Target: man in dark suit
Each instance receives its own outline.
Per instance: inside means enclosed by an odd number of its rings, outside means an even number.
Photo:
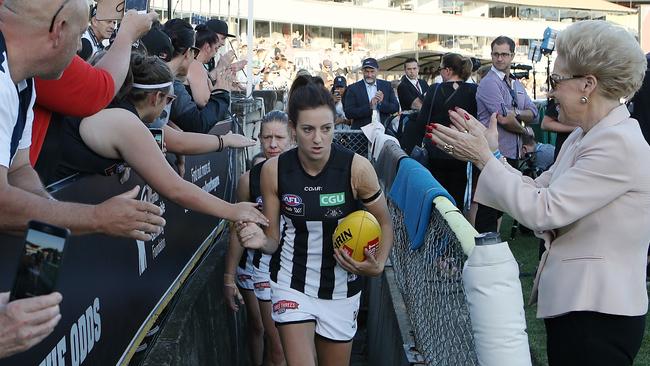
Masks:
[[[346,91],[343,102],[345,114],[348,118],[353,120],[352,125],[352,129],[357,129],[371,122],[373,109],[378,109],[382,123],[392,114],[398,112],[400,106],[389,82],[383,80],[377,79],[377,74],[379,67],[377,61],[373,58],[367,58],[362,62],[363,75],[363,79],[355,83],[350,85]]]
[[[418,78],[419,70],[418,60],[410,58],[405,61],[404,65],[405,75],[401,78],[400,83],[397,89],[399,102],[403,111],[408,110],[420,110],[422,106],[422,102],[426,93],[430,86],[423,80]]]

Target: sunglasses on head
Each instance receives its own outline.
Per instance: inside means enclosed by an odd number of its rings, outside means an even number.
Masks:
[[[49,31],[50,33],[52,32],[54,27],[54,23],[57,17],[64,7],[69,1],[70,0],[64,0],[63,2],[55,13],[52,18],[51,23],[49,27]]]

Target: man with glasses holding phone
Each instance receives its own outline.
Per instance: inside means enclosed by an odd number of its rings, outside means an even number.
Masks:
[[[521,146],[521,135],[526,132],[525,125],[534,122],[538,115],[538,110],[528,95],[522,83],[511,75],[510,70],[515,53],[515,42],[507,36],[499,36],[492,41],[491,46],[492,67],[485,77],[481,79],[476,95],[478,120],[488,127],[491,115],[496,113],[497,117],[499,138],[499,150],[513,167],[517,167]],[[477,219],[477,223],[482,222],[486,225],[477,225],[477,231],[482,232],[497,231],[497,220],[501,215],[501,213],[486,206],[479,205],[477,216],[483,216],[481,220]],[[483,215],[490,215],[489,219]]]

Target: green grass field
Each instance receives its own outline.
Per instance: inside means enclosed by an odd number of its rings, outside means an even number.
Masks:
[[[530,348],[534,366],[544,366],[548,365],[546,353],[546,338],[544,324],[542,320],[536,318],[536,305],[528,305],[533,281],[538,262],[538,257],[539,239],[531,235],[518,233],[514,240],[510,240],[509,242],[512,253],[520,264],[520,277],[523,291]],[[650,326],[646,325],[645,337],[641,348],[636,358],[634,366],[650,366]],[[501,236],[505,239],[509,238],[512,224],[512,218],[505,216],[501,228]]]

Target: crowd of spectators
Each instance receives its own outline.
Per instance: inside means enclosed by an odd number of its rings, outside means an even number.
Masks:
[[[286,90],[301,69],[308,71],[313,76],[320,76],[323,80],[326,87],[332,88],[335,76],[342,76],[349,80],[358,80],[357,71],[362,60],[370,56],[370,52],[360,51],[351,51],[348,47],[328,48],[323,49],[294,47],[295,42],[286,41],[268,42],[266,38],[255,39],[252,51],[252,65],[254,90]],[[236,51],[237,59],[246,59],[248,54],[248,46],[242,42],[233,41],[232,46]],[[245,73],[240,73],[237,80],[243,83],[246,79]]]
[[[1,232],[22,232],[33,219],[68,228],[75,234],[98,233],[147,241],[166,225],[159,207],[136,199],[139,187],[95,205],[56,201],[43,186],[75,173],[114,175],[134,169],[157,191],[180,205],[218,218],[269,225],[253,202],[227,203],[184,179],[183,156],[253,146],[255,141],[238,134],[215,135],[209,133],[217,122],[230,115],[231,91],[245,90],[247,77],[244,69],[249,47],[232,41],[226,22],[214,19],[194,28],[183,19],[171,19],[160,25],[154,12],[145,15],[129,10],[120,21],[97,19],[97,12],[85,0],[45,1],[0,0],[0,99],[0,227]],[[492,45],[492,66],[486,69],[478,87],[468,81],[472,67],[471,61],[456,54],[446,55],[437,71],[442,77],[440,85],[431,86],[419,77],[417,60],[405,61],[403,78],[393,84],[379,78],[379,63],[366,52],[351,51],[349,47],[306,51],[302,39],[298,36],[270,44],[264,39],[257,40],[252,51],[253,85],[256,90],[287,89],[297,75],[309,74],[330,92],[336,107],[336,129],[358,129],[374,121],[375,115],[384,125],[401,112],[426,110],[407,133],[410,148],[431,137],[431,122],[451,126],[449,110],[459,106],[477,117],[486,127],[497,122],[499,132],[498,151],[514,167],[522,156],[544,149],[529,136],[525,126],[536,121],[538,112],[523,84],[510,76],[515,43],[507,37],[496,38]],[[51,333],[61,317],[58,306],[62,298],[60,293],[9,302],[6,292],[0,296],[0,358],[26,350]],[[470,166],[454,161],[454,145],[429,146],[431,170],[442,175],[455,172],[450,182],[461,182],[452,193],[459,204],[464,200],[469,211],[473,174]],[[479,205],[478,216],[486,225],[478,231],[497,231],[499,211]],[[148,128],[163,129],[166,137],[162,152]],[[165,151],[176,155],[174,167],[165,160]],[[552,151],[548,151],[543,160],[545,169],[550,165]],[[556,81],[580,79],[586,76],[573,76]],[[546,124],[553,125],[552,112]]]
[[[184,20],[172,19],[163,24],[158,24],[156,12],[141,14],[133,10],[125,13],[121,20],[98,20],[96,8],[89,8],[86,0],[67,0],[62,2],[5,0],[0,2],[0,128],[0,231],[18,233],[25,230],[30,219],[68,228],[74,234],[100,233],[146,241],[161,232],[165,224],[160,207],[137,199],[139,186],[96,205],[61,202],[52,197],[43,184],[53,182],[75,173],[110,175],[126,175],[132,168],[162,194],[181,205],[199,212],[235,221],[242,220],[266,225],[267,221],[252,203],[241,202],[234,204],[221,200],[184,179],[183,155],[203,153],[252,146],[255,140],[236,134],[215,135],[208,133],[217,122],[230,115],[230,94],[234,77],[244,64],[233,62],[232,53],[213,58],[228,36],[226,22],[212,20],[196,30]],[[0,294],[0,359],[28,349],[49,335],[61,318],[59,306],[63,296],[56,292],[48,295],[10,301],[8,292]],[[166,137],[164,144],[157,144],[149,128],[161,129]],[[178,155],[173,167],[165,158],[165,151]]]
[[[312,76],[320,76],[324,81],[326,87],[331,89],[335,76],[343,76],[350,82],[357,81],[362,78],[362,71],[360,66],[364,59],[371,57],[380,59],[380,56],[369,50],[354,50],[345,42],[335,47],[320,47],[316,44],[306,47],[304,42],[296,42],[296,35],[280,39],[260,37],[253,40],[252,57],[253,82],[255,90],[286,90],[300,69],[308,71]],[[234,39],[221,51],[234,50],[238,59],[245,60],[248,56],[248,49],[245,33],[240,38]],[[434,65],[420,68],[420,77],[429,83],[442,81],[438,68]],[[533,74],[529,72],[517,76],[529,95],[533,95]],[[539,78],[545,75],[545,70],[538,70],[536,87],[539,95],[545,95],[547,91],[547,85]],[[388,81],[399,80],[401,68],[388,72],[382,69],[383,77]],[[243,84],[246,80],[246,73],[240,72],[237,76],[237,81]],[[474,72],[471,77],[473,81],[478,81],[479,75]],[[479,59],[471,59],[476,63],[481,63]]]

